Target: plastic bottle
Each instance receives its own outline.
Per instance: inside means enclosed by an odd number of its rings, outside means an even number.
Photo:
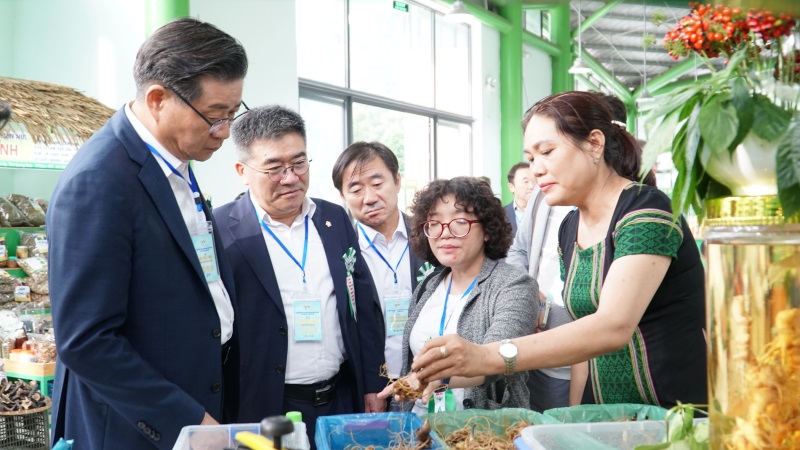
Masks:
[[[302,413],[298,411],[291,411],[286,413],[286,417],[292,421],[294,426],[294,431],[284,439],[283,447],[287,450],[310,450],[310,443],[306,431],[306,426],[302,419]]]

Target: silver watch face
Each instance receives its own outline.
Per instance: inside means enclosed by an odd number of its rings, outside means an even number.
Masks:
[[[506,342],[501,345],[499,349],[499,353],[505,358],[513,358],[517,356],[518,349],[514,344],[510,342]]]

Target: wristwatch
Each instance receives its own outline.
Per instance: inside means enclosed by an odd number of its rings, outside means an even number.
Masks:
[[[516,361],[518,353],[518,349],[516,345],[509,339],[502,340],[498,351],[502,358],[504,359],[506,367],[505,375],[512,375],[515,370]]]

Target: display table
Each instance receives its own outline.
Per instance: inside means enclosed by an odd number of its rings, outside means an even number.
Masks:
[[[54,378],[55,367],[55,363],[38,363],[7,360],[5,363],[5,372],[7,377],[11,379],[36,380],[39,384],[39,389],[43,395],[50,397],[51,395],[49,384]]]

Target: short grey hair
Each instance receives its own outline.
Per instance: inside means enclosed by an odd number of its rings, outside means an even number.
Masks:
[[[252,157],[251,146],[255,141],[279,139],[288,133],[295,133],[299,135],[306,141],[306,133],[304,120],[298,113],[288,108],[278,105],[255,107],[234,122],[231,130],[232,138],[236,148],[238,161],[247,163]]]
[[[133,71],[138,98],[142,98],[150,85],[157,83],[174,90],[189,101],[194,101],[203,94],[200,87],[200,81],[205,77],[224,82],[229,82],[245,78],[248,67],[247,56],[241,43],[213,25],[193,18],[179,18],[164,25],[158,29],[142,44],[137,53]]]

